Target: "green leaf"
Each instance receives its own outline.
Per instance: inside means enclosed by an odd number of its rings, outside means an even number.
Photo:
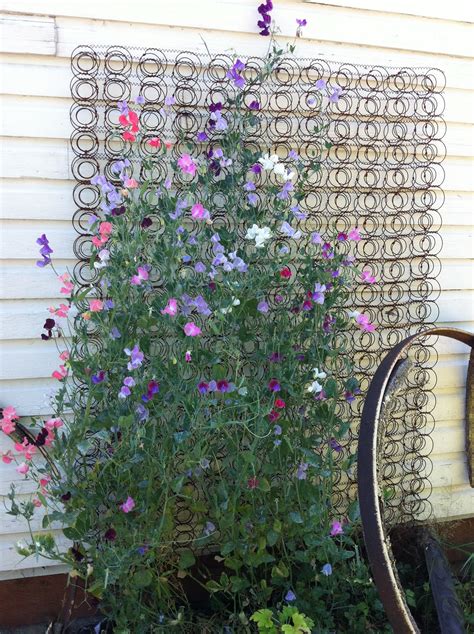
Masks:
[[[206,583],[206,588],[211,592],[217,592],[222,590],[222,586],[217,582],[213,580],[211,580]]]
[[[286,565],[282,562],[280,562],[280,563],[273,567],[272,570],[272,577],[276,577],[287,578],[289,575],[289,571]]]
[[[271,528],[267,533],[266,537],[268,546],[272,547],[276,544],[280,536],[280,534]]]
[[[153,580],[153,576],[151,571],[147,568],[141,569],[136,571],[133,576],[132,580],[134,587],[141,588],[146,587],[151,584]]]
[[[193,552],[190,550],[186,550],[180,553],[179,568],[181,569],[185,569],[189,568],[194,565],[196,561]]]
[[[300,513],[298,512],[291,512],[289,515],[290,520],[294,523],[297,524],[302,524],[304,521]]]

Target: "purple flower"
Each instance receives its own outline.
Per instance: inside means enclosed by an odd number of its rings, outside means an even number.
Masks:
[[[205,382],[200,382],[198,385],[198,391],[202,394],[206,394],[209,390],[209,384]]]
[[[255,183],[251,182],[253,181],[247,181],[244,186],[244,190],[248,192],[255,191],[256,188]]]
[[[312,294],[312,300],[316,303],[321,305],[324,304],[325,298],[325,293],[327,289],[325,285],[323,284],[317,283],[314,288],[314,292]]]
[[[110,333],[110,337],[113,339],[119,339],[121,336],[121,334],[117,327],[113,327]]]
[[[339,87],[337,87],[333,90],[335,91],[329,95],[329,101],[332,103],[337,103],[341,95],[342,91]]]
[[[237,59],[234,64],[232,68],[228,71],[226,76],[234,82],[235,87],[242,89],[245,85],[246,81],[240,74],[245,68],[245,64],[241,60]]]
[[[294,187],[292,182],[290,181],[286,181],[283,186],[282,190],[277,194],[277,198],[280,200],[287,200],[289,197],[290,192],[293,191]]]
[[[216,526],[212,523],[213,522],[207,521],[203,530],[203,535],[207,537],[211,535],[216,530]]]
[[[183,255],[182,258],[183,263],[189,263],[191,260],[192,259],[191,256],[187,255]]]
[[[339,453],[342,451],[342,447],[339,443],[335,438],[331,438],[329,442],[329,445],[331,448],[332,449],[338,453]]]
[[[147,392],[147,394],[142,395],[142,401],[147,402],[153,398],[153,396],[159,392],[159,384],[154,380],[153,380],[148,383]]]
[[[289,590],[285,596],[285,601],[290,602],[292,602],[296,600],[296,596],[294,592],[291,590]]]
[[[149,412],[147,408],[142,404],[139,404],[136,408],[135,412],[136,411],[138,418],[139,422],[143,422],[147,420],[149,417]]]
[[[326,87],[326,81],[322,79],[320,79],[316,81],[315,86],[317,90],[324,90]]]
[[[300,463],[297,470],[297,478],[300,480],[305,480],[307,477],[307,472],[306,474],[309,464],[307,463]]]
[[[152,219],[148,217],[145,217],[141,222],[140,224],[141,228],[145,229],[150,227],[152,224]]]
[[[124,214],[126,210],[125,206],[121,205],[123,206],[113,208],[111,212],[111,215],[117,217]]]
[[[248,203],[252,206],[256,206],[258,202],[258,195],[252,192],[247,195]]]
[[[135,103],[139,105],[141,105],[145,104],[145,97],[141,95],[138,95],[135,99]]]
[[[194,267],[195,271],[198,273],[205,273],[206,271],[206,266],[201,262],[197,262]]]
[[[198,142],[203,142],[207,141],[209,137],[207,135],[205,132],[199,132],[196,138]]]
[[[176,102],[175,97],[173,96],[167,96],[164,101],[166,107],[169,107],[175,104]]]
[[[296,19],[297,24],[299,27],[303,27],[307,25],[307,20],[305,19]]]
[[[53,253],[53,251],[49,245],[49,242],[45,234],[42,234],[38,239],[37,237],[36,243],[41,246],[40,253],[43,259],[36,262],[36,265],[41,268],[42,268],[50,264],[51,262],[49,255]]]
[[[314,231],[311,235],[311,243],[314,244],[322,244],[322,239],[319,233],[315,232]]]
[[[263,300],[259,302],[257,306],[257,310],[262,313],[268,313],[269,309],[269,306],[267,302]]]
[[[130,357],[130,361],[128,362],[127,367],[129,371],[136,369],[141,366],[144,358],[144,354],[140,350],[137,343],[132,350],[128,349],[129,348],[124,349],[125,354]]]
[[[322,328],[324,333],[328,334],[332,332],[333,326],[336,320],[335,318],[328,314],[326,314],[324,318]]]
[[[146,545],[139,546],[137,549],[138,554],[143,555],[147,553],[149,549],[149,546],[145,544]],[[162,620],[161,622],[163,622]]]
[[[129,111],[128,105],[127,101],[119,101],[117,104],[117,106],[121,114],[123,114],[128,115]]]
[[[258,175],[261,174],[262,168],[262,167],[259,163],[255,163],[251,166],[250,171]]]
[[[282,427],[280,425],[276,424],[274,427],[274,433],[277,437],[278,436],[282,434]]]
[[[271,18],[269,14],[273,8],[273,4],[271,0],[267,0],[259,6],[257,10],[261,15],[261,19],[257,21],[257,25],[260,29],[260,35],[265,36],[270,36],[270,30]]]
[[[256,100],[252,100],[248,107],[251,110],[260,110],[260,103]]]
[[[325,563],[321,569],[321,573],[326,576],[330,576],[332,573],[332,567],[330,563]]]

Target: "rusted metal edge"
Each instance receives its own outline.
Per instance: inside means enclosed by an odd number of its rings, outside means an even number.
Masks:
[[[360,509],[366,548],[373,576],[388,618],[396,634],[419,634],[420,631],[407,605],[404,593],[390,557],[389,539],[383,522],[378,483],[377,444],[382,407],[386,390],[397,369],[397,364],[415,341],[427,336],[442,336],[462,342],[471,347],[470,370],[467,392],[471,410],[466,412],[466,418],[472,417],[472,408],[473,390],[472,383],[474,359],[474,335],[462,330],[446,328],[434,328],[408,337],[396,346],[385,356],[374,375],[367,393],[362,413],[358,446],[358,489]],[[472,431],[472,418],[469,423]]]

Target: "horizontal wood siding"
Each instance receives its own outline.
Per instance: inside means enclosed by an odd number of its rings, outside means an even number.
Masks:
[[[78,44],[121,44],[127,46],[155,46],[205,52],[204,40],[211,51],[234,50],[243,54],[264,54],[268,41],[256,35],[256,3],[252,0],[153,0],[102,0],[0,0],[0,79],[1,195],[0,218],[1,252],[0,287],[0,405],[14,404],[22,416],[50,413],[46,392],[56,384],[50,376],[58,361],[53,342],[41,342],[38,338],[48,307],[59,298],[52,270],[39,271],[34,265],[36,254],[35,238],[44,231],[53,243],[60,273],[74,265],[72,247],[75,236],[70,220],[74,211],[68,140],[70,132],[69,55]],[[446,201],[442,209],[443,240],[439,323],[474,330],[473,210],[474,206],[473,161],[474,130],[473,5],[468,1],[400,0],[282,0],[276,4],[273,16],[281,27],[283,40],[294,37],[296,17],[309,20],[304,37],[298,41],[298,54],[303,57],[321,57],[331,60],[413,67],[428,66],[441,68],[446,76],[446,143],[448,155],[444,164]],[[437,519],[474,515],[474,495],[468,484],[464,447],[463,405],[467,355],[463,345],[440,340],[433,452],[432,501]],[[14,552],[14,543],[25,536],[23,525],[0,510],[0,579],[43,572],[50,562],[22,560]],[[24,496],[32,489],[11,467],[0,463],[0,503],[13,481]],[[0,436],[0,451],[7,449],[9,440]]]

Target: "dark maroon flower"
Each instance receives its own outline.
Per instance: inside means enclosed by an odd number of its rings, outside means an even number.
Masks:
[[[200,382],[198,385],[198,389],[201,394],[204,394],[208,392],[209,388],[209,384],[205,382]]]
[[[343,232],[339,232],[341,233],[338,233],[337,238],[338,241],[346,241],[348,238],[347,234]]]
[[[145,403],[152,399],[155,394],[159,392],[159,384],[154,380],[153,380],[148,383],[147,392],[147,394],[142,395],[142,399]]]
[[[65,502],[69,501],[71,498],[72,497],[70,492],[68,490],[68,492],[62,495],[61,498],[62,501]]]
[[[55,320],[50,318],[47,318],[45,322],[43,327],[46,331],[47,329],[47,334],[41,334],[41,339],[43,340],[47,340],[51,339],[53,335],[52,330],[55,326]]]
[[[221,380],[217,381],[217,390],[224,393],[229,391],[229,386],[230,388],[228,381],[224,380]]]
[[[208,288],[212,291],[215,291],[217,287],[216,283],[214,281],[210,281],[208,284]]]
[[[279,419],[280,415],[280,413],[274,409],[272,409],[268,416],[270,422],[274,422]]]
[[[274,378],[270,380],[268,384],[268,389],[273,392],[277,392],[281,390],[281,386],[277,379]]]
[[[91,379],[93,384],[98,384],[104,381],[106,377],[106,375],[105,371],[101,370],[96,374],[92,375]]]
[[[336,320],[335,318],[328,314],[326,314],[324,318],[322,327],[324,332],[327,334],[331,333],[333,329],[334,324]]]
[[[209,110],[211,113],[215,113],[217,111],[221,111],[222,109],[222,103],[220,102],[215,102],[217,103],[213,103],[209,106]]]
[[[122,205],[122,206],[112,209],[111,214],[113,216],[119,216],[124,214],[126,210],[125,206]]]
[[[115,529],[111,527],[112,528],[107,529],[105,533],[104,534],[104,539],[108,541],[114,541],[116,538],[117,534]]]
[[[141,221],[141,225],[140,226],[145,229],[150,227],[152,224],[152,219],[147,217],[146,217]]]
[[[69,551],[73,556],[75,560],[76,561],[80,562],[80,561],[84,560],[84,556],[77,548],[73,547],[72,546],[69,550]]]
[[[281,362],[282,360],[282,356],[281,354],[277,352],[274,352],[270,354],[269,358],[268,358],[270,362],[275,363]]]
[[[35,446],[40,447],[45,445],[46,438],[48,437],[48,431],[46,427],[43,427],[38,434],[35,439],[34,444]]]

